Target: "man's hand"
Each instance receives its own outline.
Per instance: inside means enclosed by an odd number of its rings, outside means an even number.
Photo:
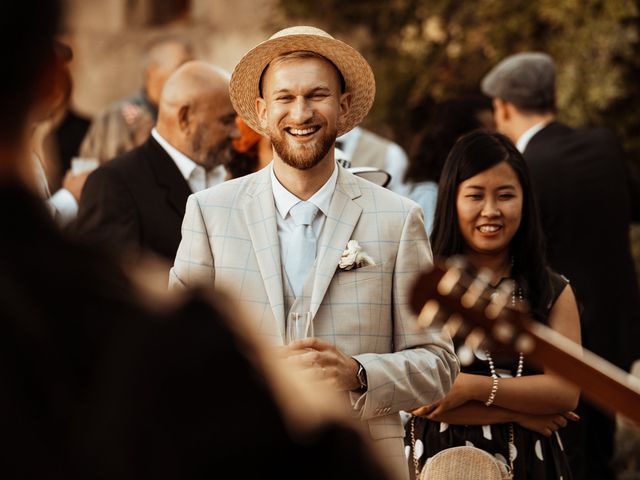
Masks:
[[[79,202],[82,190],[85,183],[91,171],[84,171],[75,175],[71,169],[66,172],[63,181],[63,188],[69,191],[73,195],[77,202]]]
[[[315,338],[310,338],[293,342],[286,347],[284,352],[289,361],[295,362],[300,367],[313,370],[316,375],[324,381],[330,383],[333,388],[340,391],[357,390],[360,385],[357,379],[358,364],[354,359],[340,351],[333,345]]]

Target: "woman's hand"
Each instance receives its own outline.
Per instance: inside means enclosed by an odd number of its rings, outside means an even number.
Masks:
[[[521,414],[516,422],[522,427],[536,432],[549,437],[556,431],[566,426],[568,422],[566,420],[577,421],[581,418],[573,412],[569,411],[561,414],[541,415]]]
[[[439,415],[443,413],[456,408],[474,399],[473,390],[476,386],[476,380],[483,379],[482,376],[460,373],[456,379],[452,388],[446,396],[439,401],[429,405],[424,406],[414,410],[412,414],[418,416],[424,416],[432,420],[436,420]]]

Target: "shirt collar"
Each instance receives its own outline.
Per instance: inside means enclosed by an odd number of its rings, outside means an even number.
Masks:
[[[172,159],[180,171],[183,177],[188,181],[192,173],[199,165],[179,151],[160,135],[155,127],[150,131],[153,137]]]
[[[284,220],[292,207],[302,200],[287,190],[278,180],[273,170],[273,162],[271,162],[267,168],[269,168],[274,198],[277,210]],[[327,181],[308,201],[314,204],[327,217],[331,200],[337,182],[338,170],[337,164],[330,177]]]
[[[524,152],[529,142],[533,137],[537,133],[545,127],[550,122],[546,121],[542,121],[534,125],[524,132],[519,138],[516,143],[516,148],[522,153]]]

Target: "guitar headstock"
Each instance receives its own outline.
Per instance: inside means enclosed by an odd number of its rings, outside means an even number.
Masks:
[[[420,327],[440,326],[453,337],[464,338],[464,343],[457,352],[461,362],[466,365],[472,362],[474,351],[479,348],[493,350],[498,346],[527,354],[533,349],[535,344],[533,338],[529,333],[526,305],[521,302],[513,303],[513,284],[504,280],[496,289],[490,286],[491,275],[486,271],[474,271],[463,257],[452,257],[444,262],[436,261],[432,268],[422,274],[416,281],[411,297],[411,306],[417,315]]]
[[[529,319],[527,306],[513,300],[511,288],[504,281],[498,289],[490,287],[487,273],[472,270],[462,257],[456,257],[443,262],[437,261],[432,268],[425,272],[416,280],[410,299],[411,307],[418,316],[418,322],[421,328],[437,326],[449,331],[452,337],[465,338],[464,344],[457,352],[460,362],[465,366],[474,360],[475,349],[482,348],[492,351],[504,349],[524,353],[529,361],[544,369],[548,368],[556,374],[563,376],[568,382],[578,385],[585,396],[605,410],[618,413],[640,425],[640,385],[624,370],[617,367],[542,323]]]

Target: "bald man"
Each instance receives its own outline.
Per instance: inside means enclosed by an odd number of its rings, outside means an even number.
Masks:
[[[159,101],[164,84],[173,72],[185,62],[193,60],[193,53],[190,45],[183,39],[172,37],[163,37],[154,41],[146,50],[143,62],[143,86],[136,94],[117,100],[109,105],[95,117],[80,147],[80,157],[97,159],[101,164],[143,143],[157,120]]]
[[[135,260],[142,251],[150,252],[171,261],[175,256],[181,237],[180,229],[187,199],[191,194],[222,182],[225,176],[223,162],[226,157],[231,139],[238,134],[235,124],[235,114],[228,93],[229,73],[202,61],[190,61],[178,68],[166,82],[160,98],[158,121],[145,143],[98,168],[89,176],[82,193],[75,231],[97,245],[120,251],[125,246]]]

